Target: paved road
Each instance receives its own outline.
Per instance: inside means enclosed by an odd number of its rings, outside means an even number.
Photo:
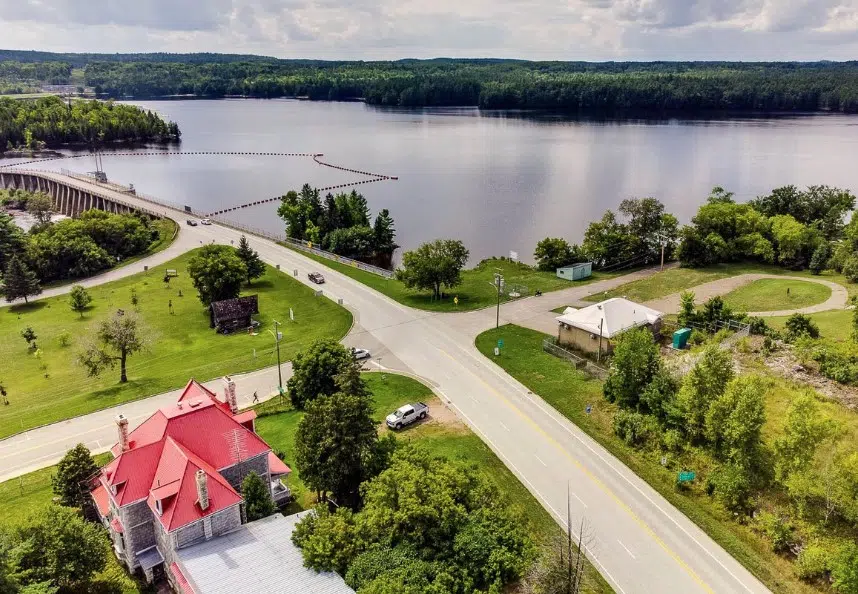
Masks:
[[[749,273],[707,282],[690,289],[695,295],[696,302],[701,303],[715,296],[724,295],[757,280],[766,279],[791,280],[805,282],[811,282],[823,285],[831,289],[831,295],[825,302],[806,307],[786,310],[754,312],[747,312],[751,316],[770,317],[791,315],[795,313],[808,314],[821,312],[836,309],[844,309],[848,301],[848,293],[845,287],[838,283],[817,278],[755,273]],[[668,313],[678,313],[681,301],[680,293],[675,293],[644,303],[649,307]]]
[[[387,368],[389,361],[426,380],[435,391],[498,455],[557,520],[564,523],[568,489],[572,494],[573,524],[585,519],[593,536],[589,556],[617,592],[688,593],[767,592],[766,588],[689,520],[593,440],[483,356],[474,347],[473,338],[483,322],[484,328],[495,325],[492,310],[452,316],[409,309],[337,272],[331,271],[301,255],[262,239],[251,239],[251,244],[268,264],[279,264],[283,270],[297,270],[297,278],[304,283],[309,270],[322,270],[326,276],[325,295],[332,299],[340,299],[354,312],[357,324],[348,340],[367,346],[381,356]],[[99,430],[112,431],[108,419],[117,411],[84,417],[75,430],[91,439]],[[196,233],[220,242],[237,241],[239,233],[223,227],[198,228]],[[504,315],[524,315],[542,297],[503,306]],[[152,400],[143,400],[127,407],[156,406]],[[606,290],[593,283],[589,290]],[[37,439],[36,432],[29,432],[32,441]],[[139,419],[139,408],[130,414]],[[249,389],[238,387],[245,396]]]

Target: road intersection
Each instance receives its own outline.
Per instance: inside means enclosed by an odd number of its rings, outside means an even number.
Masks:
[[[302,255],[268,240],[252,237],[249,242],[267,264],[278,265],[303,283],[311,270],[323,271],[327,281],[323,288],[324,296],[343,303],[355,316],[355,325],[344,343],[363,346],[382,356],[386,367],[420,376],[494,451],[559,522],[564,525],[568,493],[571,497],[573,526],[584,520],[592,537],[587,547],[592,561],[618,593],[768,592],[765,586],[684,515],[589,436],[481,354],[474,345],[474,336],[495,325],[494,309],[458,314],[439,314],[408,308],[340,273],[333,271]],[[173,395],[164,394],[29,432],[0,442],[0,467],[6,472],[14,457],[20,471],[49,464],[77,441],[110,445],[114,439],[113,417],[120,412],[137,421]],[[551,317],[547,310],[629,281],[616,279],[502,305],[500,321],[547,328]],[[178,240],[191,247],[210,242],[237,244],[241,232],[215,224],[210,227],[183,228]],[[256,385],[276,385],[276,367],[238,377],[238,388],[245,401]],[[180,211],[168,211],[168,216],[183,222],[184,216]],[[131,274],[142,269],[143,262],[134,264]]]

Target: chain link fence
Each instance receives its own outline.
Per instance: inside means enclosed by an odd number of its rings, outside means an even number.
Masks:
[[[543,350],[548,353],[556,357],[564,359],[573,364],[578,370],[582,370],[596,377],[604,379],[608,376],[608,369],[599,365],[592,361],[564,347],[557,343],[557,339],[553,337],[543,339]]]

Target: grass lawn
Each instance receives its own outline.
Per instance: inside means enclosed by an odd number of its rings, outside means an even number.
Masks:
[[[0,496],[5,503],[0,509],[0,529],[12,529],[25,521],[41,508],[49,504],[54,496],[51,487],[51,479],[57,468],[52,466],[0,484]],[[130,577],[118,562],[110,549],[107,555],[107,567],[95,580],[94,587],[102,586],[106,591],[118,591],[124,594],[136,594],[150,591]],[[95,457],[99,464],[107,462],[111,454],[105,454]],[[111,545],[107,544],[109,550]]]
[[[199,302],[186,271],[194,250],[155,269],[89,289],[94,302],[82,318],[68,308],[67,295],[41,300],[29,304],[0,309],[0,379],[8,392],[11,405],[0,407],[0,438],[23,430],[180,387],[191,377],[203,381],[228,373],[246,372],[276,363],[272,337],[268,332],[273,318],[284,322],[280,356],[287,361],[316,339],[326,337],[338,339],[346,334],[352,323],[351,313],[327,299],[315,297],[312,289],[269,267],[265,275],[243,290],[243,294],[259,294],[261,328],[257,336],[241,333],[225,337],[210,330],[208,313]],[[148,351],[130,356],[128,363],[129,382],[119,385],[119,369],[107,370],[100,378],[88,378],[83,368],[76,363],[76,357],[95,323],[121,308],[132,312],[131,288],[137,291],[139,316],[150,337]],[[19,332],[29,325],[38,335],[37,344],[42,353],[41,361],[29,351]],[[176,269],[180,275],[166,286],[162,278],[166,268]],[[71,345],[60,346],[58,338],[63,332],[69,332]],[[295,321],[289,322],[289,308],[294,309]],[[169,314],[168,301],[173,303],[174,315]]]
[[[728,263],[704,268],[670,268],[646,278],[628,283],[606,292],[586,297],[585,300],[597,302],[610,297],[625,297],[633,301],[644,302],[693,288],[698,285],[712,281],[748,273],[761,273],[824,279],[845,285],[851,294],[858,294],[858,285],[846,281],[845,277],[828,270],[819,277],[812,276],[809,271],[794,271],[775,266],[752,263]],[[758,308],[752,311],[763,311]]]
[[[853,312],[850,310],[831,310],[831,311],[809,314],[809,317],[818,325],[821,337],[844,341],[851,339],[852,327],[852,320]],[[787,317],[769,317],[765,318],[766,322],[777,330],[784,330]]]
[[[402,282],[394,279],[388,279],[318,255],[295,249],[300,253],[358,281],[405,305],[424,310],[446,312],[475,310],[496,304],[497,293],[493,283],[494,274],[500,269],[509,292],[513,285],[524,285],[532,295],[537,289],[545,292],[574,287],[613,277],[621,273],[602,273],[594,272],[592,276],[582,281],[570,281],[558,278],[554,273],[539,271],[532,267],[507,260],[493,259],[483,261],[477,267],[462,271],[463,283],[449,292],[444,299],[437,301],[432,299],[430,292],[418,291],[406,288]],[[501,295],[502,303],[511,299],[506,295]],[[458,297],[458,306],[454,302],[454,297]],[[296,249],[285,244],[285,248]]]
[[[537,542],[547,542],[561,531],[554,519],[482,441],[464,425],[457,421],[445,422],[431,420],[407,429],[397,434],[399,439],[416,442],[434,454],[472,464],[509,499],[511,506],[527,518],[531,535]],[[303,413],[291,410],[261,416],[256,421],[257,432],[276,450],[285,453],[286,463],[294,470],[288,480],[300,508],[312,505],[312,496],[302,484],[293,459],[295,433]],[[403,404],[416,401],[428,402],[431,409],[436,410],[443,406],[426,386],[408,377],[392,374],[369,373],[364,375],[376,401],[376,417],[380,419]],[[587,565],[588,582],[585,592],[598,593],[613,592],[610,587],[592,566]],[[273,400],[258,407],[259,411],[276,410]]]
[[[831,289],[824,285],[816,283],[789,279],[760,279],[732,291],[723,297],[726,304],[738,311],[772,311],[802,308],[824,302],[831,296]]]
[[[813,587],[802,582],[796,576],[794,566],[790,561],[772,552],[770,544],[748,527],[735,522],[727,512],[706,495],[704,481],[698,481],[688,491],[678,492],[675,486],[677,461],[669,460],[667,469],[661,466],[656,453],[633,449],[613,434],[611,422],[615,407],[603,399],[600,382],[589,378],[567,363],[542,351],[543,333],[508,325],[496,330],[490,330],[477,337],[476,344],[480,351],[598,441],[705,531],[768,586],[774,592],[795,594],[817,592]],[[788,402],[789,391],[773,389],[767,395],[767,424],[764,431],[768,441],[779,426]],[[858,445],[858,420],[855,415],[832,403],[823,403],[826,410],[851,426],[853,438]],[[493,356],[493,347],[502,336],[506,347],[501,357]],[[586,415],[585,407],[592,404],[592,414]],[[698,472],[706,468],[697,467]]]

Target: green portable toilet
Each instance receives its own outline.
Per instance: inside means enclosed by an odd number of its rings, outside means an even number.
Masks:
[[[685,348],[687,344],[689,338],[692,331],[690,328],[682,328],[673,333],[673,348],[680,350]]]

